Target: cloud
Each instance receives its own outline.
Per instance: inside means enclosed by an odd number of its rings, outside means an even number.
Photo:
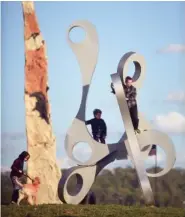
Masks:
[[[155,126],[159,129],[168,133],[185,133],[185,116],[182,115],[182,114],[175,112],[171,112],[165,115],[157,115],[153,122]]]
[[[178,53],[185,52],[185,44],[169,44],[169,45],[161,49],[157,50],[157,53]]]
[[[169,93],[167,97],[167,101],[176,102],[185,102],[185,92],[183,91],[176,91],[178,92],[173,92]]]

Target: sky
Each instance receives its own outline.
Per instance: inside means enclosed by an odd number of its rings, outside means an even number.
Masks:
[[[35,9],[40,29],[47,47],[49,84],[50,88],[49,93],[53,131],[56,137],[57,151],[57,158],[60,168],[69,167],[74,164],[68,159],[64,147],[64,140],[66,133],[78,111],[81,99],[82,87],[80,70],[75,56],[67,43],[66,36],[69,25],[76,20],[87,20],[95,25],[99,42],[99,54],[88,97],[86,115],[86,119],[92,118],[92,112],[94,108],[100,108],[103,112],[102,118],[106,121],[108,129],[107,143],[118,141],[124,130],[121,116],[115,96],[110,93],[111,74],[116,72],[119,60],[126,52],[133,51],[144,56],[146,63],[146,76],[142,88],[138,90],[138,101],[139,111],[145,114],[147,120],[152,122],[155,128],[167,133],[173,141],[177,156],[175,167],[185,167],[185,90],[184,83],[185,77],[184,73],[185,41],[185,2],[179,2],[35,2]],[[1,2],[2,54],[2,95],[1,137],[2,169],[10,168],[12,162],[20,152],[27,149],[25,129],[24,82],[24,36],[22,6],[20,2]],[[75,156],[87,158],[90,153],[87,145],[79,144]],[[84,32],[80,29],[75,29],[69,36],[75,41],[83,40]],[[107,167],[111,169],[118,166],[124,167],[132,164],[128,159],[121,161],[116,161]],[[163,166],[165,162],[165,154],[158,148],[158,165]],[[154,162],[153,157],[149,157],[145,166],[151,166]],[[128,75],[133,75],[133,68],[131,64]]]

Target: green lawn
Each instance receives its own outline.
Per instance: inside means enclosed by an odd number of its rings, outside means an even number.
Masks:
[[[78,206],[72,205],[41,205],[36,207],[23,205],[21,206],[11,205],[7,206],[3,205],[1,207],[1,216],[4,217],[185,217],[185,209],[179,208],[163,208],[139,207],[134,206],[128,207],[129,206],[111,205],[76,205]]]

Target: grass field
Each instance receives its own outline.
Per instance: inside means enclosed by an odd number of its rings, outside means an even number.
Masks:
[[[8,205],[10,206],[1,205],[1,216],[4,217],[185,217],[185,209],[179,208],[162,208],[140,207],[132,206],[132,207],[116,205],[76,205],[78,206],[70,205],[41,205],[36,207],[23,205],[22,206]]]

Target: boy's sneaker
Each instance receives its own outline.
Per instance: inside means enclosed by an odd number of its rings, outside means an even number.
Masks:
[[[136,129],[135,132],[136,134],[140,134],[142,132],[138,129]]]

